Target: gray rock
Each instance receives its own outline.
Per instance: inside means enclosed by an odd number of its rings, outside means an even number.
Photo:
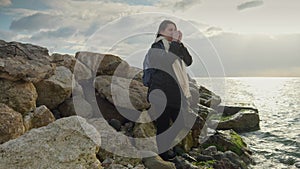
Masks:
[[[128,63],[123,60],[117,56],[108,54],[103,54],[88,52],[77,52],[75,56],[75,57],[89,68],[90,68],[95,75],[112,75],[122,77],[127,77],[129,67]]]
[[[34,110],[36,107],[36,102],[38,95],[34,86],[31,82],[29,82],[15,81],[15,82],[4,79],[0,79],[0,103],[3,103],[12,108],[16,111],[22,114],[25,114],[29,112]]]
[[[74,78],[77,80],[82,80],[89,79],[92,77],[92,73],[90,69],[88,68],[82,63],[73,56],[67,54],[63,55],[61,54],[55,53],[51,55],[52,61],[54,63],[58,66],[64,66],[70,70],[74,75]]]
[[[6,105],[2,103],[0,103],[0,144],[4,143],[5,142],[18,137],[24,133],[25,131],[25,127],[24,129],[22,115],[19,113],[15,111]]]
[[[243,109],[252,110],[258,113],[258,110],[254,104],[255,103],[249,102],[234,102],[226,101],[226,102],[219,105],[218,106],[216,109],[219,113],[223,113],[224,116],[234,115],[235,114],[241,110]]]
[[[112,164],[106,169],[126,169],[128,168],[120,164]]]
[[[246,169],[247,168],[245,163],[241,160],[239,156],[231,151],[226,151],[224,154],[225,157],[229,159],[232,163],[238,166],[242,169]]]
[[[300,162],[296,162],[294,165],[295,167],[300,168]]]
[[[220,161],[216,161],[213,165],[213,168],[216,169],[240,169],[240,167],[232,163],[229,159],[225,158],[221,159]]]
[[[122,130],[121,129],[121,122],[119,120],[115,119],[111,119],[109,122],[109,124],[113,127],[118,131]]]
[[[74,97],[67,99],[61,104],[58,107],[59,112],[60,112],[62,117],[68,117],[73,115],[77,115],[82,117],[87,118],[91,117],[93,114],[93,110],[90,104],[84,99],[80,96],[74,96]]]
[[[182,157],[177,156],[171,161],[175,164],[176,168],[177,169],[198,169],[198,167],[192,164],[186,160]]]
[[[208,107],[214,108],[218,106],[221,102],[221,100],[220,96],[217,95],[203,86],[200,86],[199,90],[200,98],[200,104],[205,106]]]
[[[52,123],[47,126],[36,129],[33,129],[16,139],[8,141],[0,146],[0,168],[51,168],[55,169],[76,168],[85,168],[98,169],[102,168],[100,162],[96,157],[96,153],[99,149],[100,143],[100,136],[98,132],[82,118],[77,116],[60,119]]]
[[[193,157],[186,153],[183,153],[181,156],[190,162],[196,162],[197,160]]]
[[[211,156],[200,154],[196,157],[197,162],[198,161],[206,161],[213,160],[215,159]]]
[[[24,127],[25,125],[26,131],[27,131],[33,128],[37,128],[48,125],[49,124],[55,121],[55,118],[51,111],[45,106],[43,105],[39,107],[35,109],[35,111],[28,114],[23,118],[24,122]]]
[[[121,77],[116,77],[112,80],[112,76],[99,76],[95,78],[94,86],[101,95],[111,103],[118,107],[134,110],[142,110],[146,109],[150,107],[150,105],[147,101],[147,89],[142,83],[135,80],[126,79]]]
[[[143,162],[146,168],[151,169],[176,169],[175,164],[170,162],[165,161],[158,156],[153,156],[155,157],[151,157],[145,158],[144,157]]]
[[[257,112],[257,111],[250,109],[241,109],[235,114],[231,116],[226,117],[222,117],[220,123],[219,121],[217,129],[221,130],[225,130],[232,129],[237,132],[246,132],[258,130],[260,129],[259,124],[260,118],[259,120],[259,115]],[[227,120],[222,120],[222,118],[225,119]]]
[[[55,108],[65,100],[70,97],[72,90],[72,74],[70,70],[63,66],[56,67],[55,74],[48,79],[39,82],[34,84],[37,90],[38,94],[37,105],[46,105],[49,109],[53,109]]]
[[[25,44],[16,42],[6,42],[0,39],[0,78],[2,78],[14,81],[23,80],[29,82],[37,82],[50,77],[54,73],[55,65],[52,64],[47,49],[39,46],[29,44]]]
[[[211,156],[217,153],[217,149],[216,146],[211,146],[207,147],[204,151],[203,149],[202,154],[206,155]]]

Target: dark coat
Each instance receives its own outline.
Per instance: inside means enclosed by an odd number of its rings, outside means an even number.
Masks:
[[[176,108],[180,107],[181,99],[181,89],[177,80],[175,73],[172,67],[172,65],[176,59],[181,59],[185,62],[186,66],[190,66],[192,63],[192,58],[187,49],[183,44],[173,41],[170,44],[169,52],[167,53],[164,48],[163,42],[161,40],[152,44],[151,48],[148,52],[149,62],[150,67],[154,68],[154,71],[151,76],[150,80],[150,84],[148,90],[148,94],[155,89],[159,89],[163,91],[167,98],[167,106],[176,107]]]

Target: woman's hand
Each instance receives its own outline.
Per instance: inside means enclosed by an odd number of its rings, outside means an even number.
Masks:
[[[182,39],[182,35],[181,31],[177,30],[179,31],[174,31],[174,33],[172,35],[172,41],[180,42]]]

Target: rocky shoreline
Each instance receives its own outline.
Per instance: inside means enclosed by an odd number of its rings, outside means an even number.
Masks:
[[[155,145],[152,139],[147,145],[142,142],[133,142],[127,137],[138,138],[146,138],[155,136],[156,130],[153,122],[145,123],[137,123],[127,120],[118,110],[126,110],[131,113],[138,113],[137,119],[146,114],[150,106],[146,99],[147,89],[141,82],[142,70],[132,67],[118,56],[88,52],[77,52],[75,56],[58,54],[54,54],[50,56],[46,48],[30,44],[25,44],[17,42],[6,42],[0,39],[0,157],[0,168],[104,168],[117,169],[122,168],[147,169],[192,169],[196,168],[237,169],[245,169],[255,163],[251,157],[251,152],[244,141],[237,133],[259,130],[259,116],[258,111],[252,103],[221,103],[221,98],[203,86],[198,86],[195,80],[190,79],[190,91],[197,102],[191,103],[191,108],[197,115],[196,123],[181,142],[172,149],[176,154],[175,158],[169,161],[163,161],[157,154],[151,157],[139,158],[126,157],[110,152],[133,152],[137,151],[136,147],[147,147]],[[129,97],[118,97],[119,93],[115,93],[112,87],[124,93]],[[117,143],[115,138],[122,139]],[[130,104],[126,103],[130,99]]]

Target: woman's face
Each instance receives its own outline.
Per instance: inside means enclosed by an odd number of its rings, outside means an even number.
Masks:
[[[177,31],[176,30],[176,28],[174,24],[168,24],[165,30],[164,30],[159,33],[166,37],[170,42],[172,39],[173,32]]]

